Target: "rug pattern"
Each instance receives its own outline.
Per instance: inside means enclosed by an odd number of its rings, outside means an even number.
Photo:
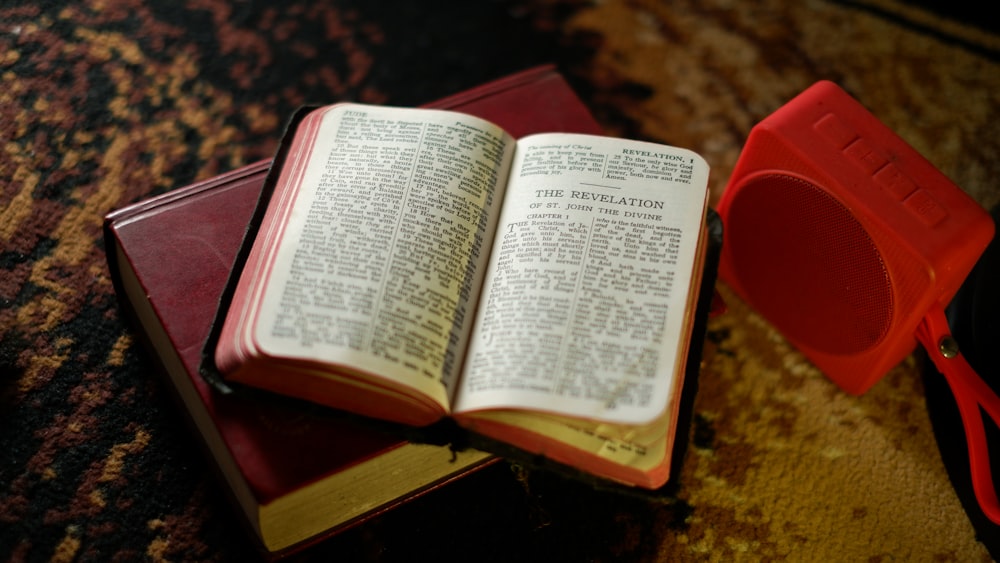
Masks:
[[[836,80],[986,208],[999,204],[1000,34],[956,2],[944,16],[916,3],[875,0],[753,3],[633,0],[492,0],[483,2],[293,1],[285,2],[194,0],[175,4],[140,0],[10,1],[0,6],[0,468],[0,559],[9,561],[240,560],[252,555],[204,461],[117,310],[99,231],[104,214],[127,204],[271,155],[285,117],[303,103],[341,100],[416,105],[535,64],[556,62],[611,134],[660,141],[697,150],[711,163],[713,199],[717,201],[751,126],[817,79]],[[408,560],[412,558],[563,561],[840,560],[988,561],[992,558],[955,497],[934,442],[915,358],[910,357],[861,398],[844,396],[763,320],[723,287],[731,311],[711,325],[690,450],[684,462],[679,499],[666,505],[622,498],[502,464],[297,556],[301,560]]]

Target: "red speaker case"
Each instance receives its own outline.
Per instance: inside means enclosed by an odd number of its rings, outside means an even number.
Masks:
[[[822,371],[846,391],[860,395],[916,347],[916,329],[930,309],[944,307],[950,301],[993,236],[994,225],[986,211],[838,86],[820,81],[754,127],[717,207],[726,228],[719,277],[761,314]]]

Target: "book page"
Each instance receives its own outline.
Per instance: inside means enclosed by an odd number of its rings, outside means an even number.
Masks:
[[[473,316],[515,141],[497,127],[477,118],[453,112],[344,104],[323,110],[309,156],[303,160],[295,186],[294,201],[279,233],[253,329],[256,345],[264,354],[330,363],[411,385],[446,406],[461,362]]]
[[[571,135],[537,135],[520,140],[496,239],[456,410],[511,408],[540,410],[562,415],[626,424],[642,424],[657,418],[667,409],[682,374],[673,373],[686,354],[685,325],[690,319],[686,307],[707,206],[707,164],[694,152],[661,145],[602,137]]]

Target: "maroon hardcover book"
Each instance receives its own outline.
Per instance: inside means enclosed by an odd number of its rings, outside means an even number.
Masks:
[[[229,490],[265,552],[280,555],[339,531],[460,476],[494,458],[473,450],[455,453],[443,447],[405,442],[350,419],[314,415],[289,403],[256,400],[253,396],[216,394],[198,373],[201,353],[247,227],[252,218],[271,162],[263,161],[115,211],[105,218],[105,238],[109,267],[124,309],[137,323],[137,333],[158,360]],[[471,113],[498,123],[516,136],[543,131],[601,132],[597,123],[560,75],[550,66],[531,69],[428,105]]]

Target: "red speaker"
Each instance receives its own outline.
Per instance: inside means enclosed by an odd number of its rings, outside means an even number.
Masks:
[[[958,355],[939,352],[941,345],[951,346],[943,311],[993,237],[994,223],[987,212],[837,85],[818,82],[754,127],[717,207],[726,231],[719,276],[769,321],[818,368],[847,392],[860,395],[915,349],[919,338],[936,362],[944,361],[954,390],[982,406],[996,420],[1000,420],[1000,401]],[[983,484],[988,489],[980,499],[995,522],[1000,522],[1000,512],[991,482]],[[978,421],[981,446],[986,446],[978,407],[968,409]],[[988,458],[984,471],[989,481]]]

